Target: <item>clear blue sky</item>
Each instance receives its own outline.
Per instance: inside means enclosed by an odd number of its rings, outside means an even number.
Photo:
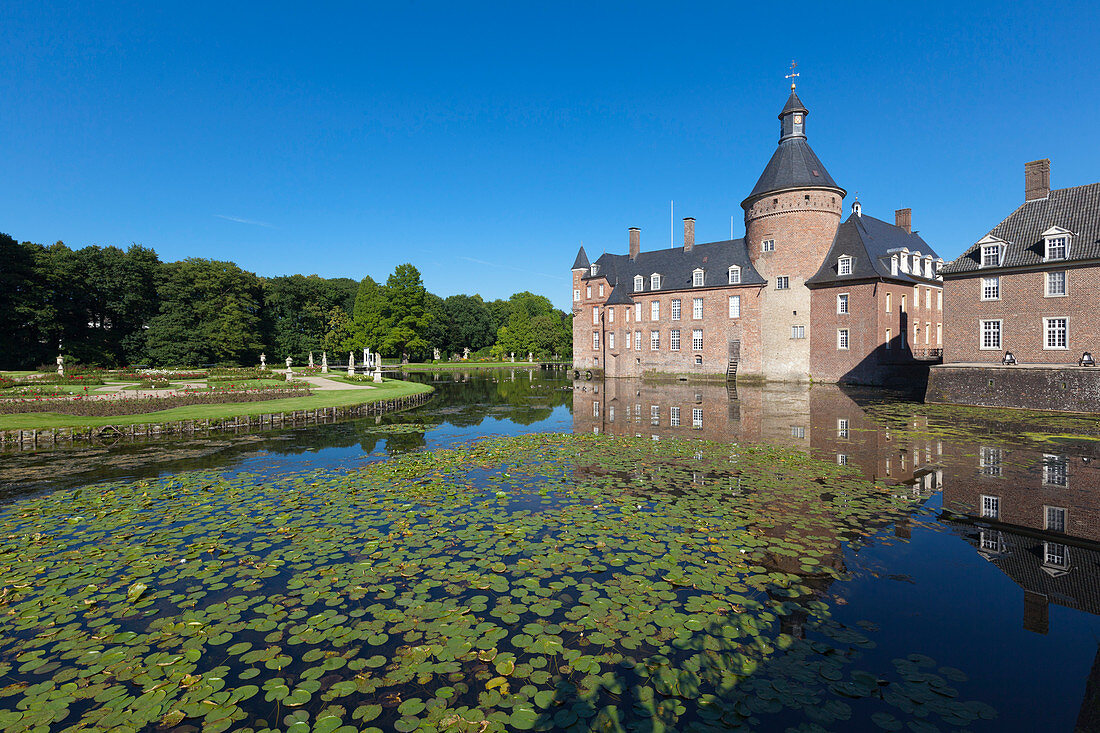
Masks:
[[[642,227],[643,250],[669,245],[669,200],[677,217],[696,216],[698,241],[710,241],[744,233],[741,203],[774,150],[789,61],[797,59],[810,143],[838,183],[859,197],[867,213],[890,221],[895,208],[911,206],[915,227],[944,258],[954,258],[1023,200],[1023,162],[1049,156],[1055,188],[1100,181],[1100,145],[1097,140],[1100,3],[778,4],[738,11],[732,4],[442,3],[393,1],[336,5],[204,3],[3,3],[0,22],[0,230],[22,241],[153,246],[165,261],[194,256],[231,260],[262,275],[299,273],[383,279],[401,262],[413,261],[434,293],[476,292],[493,299],[526,288],[569,306],[569,267],[581,241],[591,256],[626,250],[628,225]]]

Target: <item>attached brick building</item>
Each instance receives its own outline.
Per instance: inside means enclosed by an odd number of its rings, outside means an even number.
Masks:
[[[1050,190],[1050,160],[1039,160],[1025,165],[1025,202],[961,256],[943,268],[946,309],[945,363],[973,363],[1000,364],[1009,350],[1018,364],[1076,365],[1084,352],[1100,352],[1100,219],[1100,183]]]
[[[942,302],[936,253],[910,229],[910,210],[899,210],[894,226],[862,214],[858,203],[842,225],[844,189],[835,183],[806,141],[806,109],[793,88],[780,116],[781,136],[775,152],[743,205],[746,231],[745,238],[700,244],[694,242],[695,219],[685,218],[683,247],[642,252],[638,228],[630,228],[628,255],[605,254],[591,263],[582,247],[573,265],[574,365],[615,377],[654,374],[737,375],[783,381],[816,381],[882,384],[907,375],[920,359],[938,355],[942,330]]]

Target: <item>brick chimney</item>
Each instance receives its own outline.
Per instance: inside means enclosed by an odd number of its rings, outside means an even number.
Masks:
[[[911,222],[911,208],[904,208],[895,211],[895,226],[902,229],[907,233],[912,233]]]
[[[1025,201],[1037,200],[1046,198],[1050,192],[1050,159],[1042,159],[1025,163]]]
[[[692,217],[686,217],[683,219],[684,235],[684,251],[689,253],[693,249],[695,241],[695,219]]]
[[[640,228],[634,227],[629,227],[629,259],[634,261],[640,252]]]

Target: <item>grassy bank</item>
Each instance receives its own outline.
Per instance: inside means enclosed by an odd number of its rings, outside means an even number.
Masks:
[[[68,427],[97,427],[107,425],[120,426],[124,425],[214,419],[355,405],[385,400],[431,391],[430,386],[396,380],[387,380],[372,390],[354,389],[316,392],[310,396],[245,403],[232,403],[188,406],[154,412],[122,416],[80,417],[47,412],[0,415],[0,430],[38,430]]]
[[[428,363],[414,363],[398,365],[403,371],[429,371],[453,369],[460,370],[475,368],[506,368],[510,367],[517,368],[538,366],[539,362],[530,362],[524,361],[506,362],[450,362]]]

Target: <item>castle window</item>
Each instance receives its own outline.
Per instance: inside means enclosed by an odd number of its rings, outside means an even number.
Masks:
[[[980,344],[980,349],[985,350],[1000,350],[1002,343],[1002,321],[997,318],[992,320],[982,320],[980,323],[981,339]]]
[[[739,267],[735,266],[730,266],[728,273],[728,284],[740,284],[741,280],[741,271]]]
[[[615,348],[615,335],[613,332],[608,334],[608,348],[614,350]]]
[[[614,323],[615,319],[615,308],[610,306],[607,310],[608,319],[609,323]]]
[[[655,273],[650,276],[650,284],[651,290],[656,290],[660,289],[661,283],[661,276]]]
[[[697,320],[702,319],[703,315],[703,298],[693,298],[692,309],[692,319]]]
[[[891,312],[891,299],[892,301],[891,293],[887,292],[885,295],[885,310],[887,313]]]
[[[580,301],[580,290],[578,289],[574,289],[573,292],[573,298],[574,302],[576,302]]]
[[[680,426],[680,407],[676,406],[670,407],[670,426],[675,427]]]
[[[642,333],[640,330],[634,332],[634,351],[641,351],[642,347]]]
[[[792,325],[791,328],[791,339],[805,339],[805,325]]]
[[[840,350],[849,350],[849,329],[839,329],[837,332],[837,348]]]
[[[982,289],[981,300],[985,301],[992,300],[996,300],[1000,299],[999,284],[999,277],[991,277],[987,278],[982,278]]]
[[[593,417],[600,418],[600,403],[596,400],[593,404]]]
[[[587,285],[586,288],[586,298],[591,298],[592,296],[592,290],[591,285]]]
[[[592,264],[590,267],[590,271],[592,276],[596,276],[598,273],[599,269],[599,265],[597,264]]]
[[[1046,239],[1046,247],[1045,260],[1061,260],[1066,258],[1067,254],[1067,239],[1064,235],[1057,237],[1050,237]]]
[[[671,320],[677,321],[681,319],[681,300],[678,298],[671,301]]]
[[[1068,458],[1063,455],[1044,454],[1043,463],[1043,484],[1046,485],[1064,487],[1068,486]]]
[[[1044,565],[1062,569],[1069,568],[1068,551],[1067,545],[1060,543],[1056,543],[1044,541]]]
[[[697,269],[693,271],[693,276],[692,283],[693,287],[700,287],[704,285],[704,278],[705,274],[703,269]]]
[[[847,256],[843,256],[838,259],[838,275],[850,275],[852,272],[852,258]]]
[[[703,347],[703,333],[702,329],[693,329],[692,334],[692,351],[701,351]]]
[[[999,519],[999,497],[985,495],[981,495],[980,499],[981,503],[981,516],[984,518]]]
[[[1059,271],[1046,273],[1046,296],[1050,297],[1065,296],[1067,293],[1066,280],[1066,271]]]
[[[701,367],[703,363],[702,356],[697,355],[694,360],[695,365],[699,367]]]
[[[846,439],[850,437],[850,421],[846,418],[838,418],[837,423],[837,437],[839,438]]]
[[[637,301],[634,305],[635,312],[634,313],[634,320],[639,323],[642,319],[642,303]]]
[[[981,267],[996,267],[1001,265],[1002,257],[1002,249],[1000,245],[996,244],[992,244],[982,246],[981,253]]]
[[[778,276],[776,279],[776,289],[789,289],[789,276]]]
[[[642,275],[637,275],[634,279],[634,292],[642,291],[644,287],[644,279]]]
[[[1065,508],[1053,507],[1047,506],[1045,509],[1045,529],[1049,531],[1066,532],[1066,515],[1067,513]]]
[[[600,336],[599,332],[593,332],[592,337],[593,335],[593,350],[599,350]]]
[[[1045,334],[1044,345],[1044,349],[1067,349],[1067,318],[1044,318],[1044,330]]]
[[[670,350],[679,352],[681,343],[681,333],[679,329],[672,329],[670,335]]]
[[[739,295],[729,296],[729,318],[739,318],[741,315],[741,304]]]
[[[655,300],[656,301],[651,301],[651,310],[650,317],[651,321],[658,321],[660,317],[660,302]]]
[[[979,468],[981,473],[986,476],[999,477],[1003,476],[1003,449],[994,447],[981,446],[979,457]]]
[[[601,297],[605,296],[604,295],[604,285],[601,283],[598,287],[598,295]]]
[[[593,325],[599,325],[599,307],[592,307],[592,321]]]
[[[659,331],[650,331],[650,346],[652,351],[658,351],[660,348],[660,335]]]
[[[703,410],[700,408],[693,408],[692,412],[693,428],[702,428],[703,414]],[[701,359],[697,363],[701,363]]]
[[[774,239],[768,239],[762,241],[762,252],[770,252],[775,251],[775,243]]]
[[[892,349],[892,329],[888,328],[885,331],[885,349]]]
[[[849,294],[845,293],[837,295],[837,314],[849,314]]]

